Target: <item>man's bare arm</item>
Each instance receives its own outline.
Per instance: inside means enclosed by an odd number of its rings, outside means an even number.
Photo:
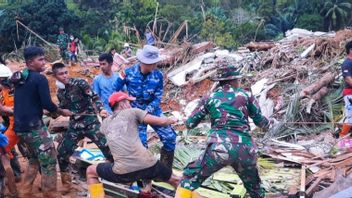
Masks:
[[[143,123],[144,122],[146,124],[162,126],[165,126],[176,123],[177,121],[177,119],[173,117],[167,118],[169,117],[159,117],[148,114],[144,117]]]

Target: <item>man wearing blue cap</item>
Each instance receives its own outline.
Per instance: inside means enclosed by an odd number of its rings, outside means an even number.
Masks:
[[[131,103],[132,107],[145,110],[150,114],[156,116],[162,116],[163,114],[160,105],[163,93],[163,75],[156,67],[156,65],[161,59],[159,55],[159,49],[153,46],[145,45],[144,48],[137,51],[137,59],[141,62],[125,70],[124,74],[120,75],[114,85],[117,91],[121,91],[124,85],[126,85],[129,95],[134,97],[137,99]],[[165,166],[172,168],[174,153],[176,142],[176,133],[170,125],[166,126],[160,126],[150,125],[155,130],[163,144],[160,160]],[[142,123],[139,127],[139,132],[141,140],[144,146],[148,148],[147,141],[147,125]]]

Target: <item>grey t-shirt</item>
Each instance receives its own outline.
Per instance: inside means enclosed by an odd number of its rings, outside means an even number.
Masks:
[[[113,156],[115,162],[113,167],[113,171],[117,174],[124,174],[144,169],[151,167],[156,164],[157,160],[150,151],[147,150],[142,144],[139,136],[138,129],[138,125],[142,123],[147,112],[136,108],[131,108],[116,112],[112,115],[104,120],[101,127],[101,132],[106,136],[107,142]]]

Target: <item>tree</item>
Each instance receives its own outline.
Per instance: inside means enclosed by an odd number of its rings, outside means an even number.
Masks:
[[[333,30],[337,30],[340,29],[345,26],[349,15],[352,9],[352,4],[344,0],[331,0],[326,2],[325,1],[323,9],[321,10],[321,14],[324,16],[325,20],[325,24],[329,31]]]
[[[5,8],[5,12],[1,15],[0,28],[0,39],[2,44],[0,48],[0,51],[10,51],[14,48],[14,44],[19,45],[26,39],[27,31],[20,27],[19,41],[17,38],[16,23],[16,18],[18,19],[27,26],[40,35],[45,39],[51,42],[55,42],[59,27],[64,27],[67,32],[79,29],[80,21],[78,17],[71,12],[69,12],[64,1],[65,0],[50,1],[44,4],[43,4],[41,0],[33,0],[32,2],[24,4],[23,5],[14,7],[10,6]]]

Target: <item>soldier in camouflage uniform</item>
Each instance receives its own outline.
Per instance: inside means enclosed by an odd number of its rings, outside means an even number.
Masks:
[[[60,50],[60,54],[63,60],[66,61],[67,61],[69,57],[68,56],[68,49],[70,41],[69,38],[68,34],[65,33],[63,28],[61,26],[59,29],[60,34],[58,36],[57,41],[57,45],[58,45]]]
[[[69,109],[74,115],[70,117],[69,128],[65,133],[62,141],[58,147],[58,160],[61,173],[62,182],[68,193],[71,189],[71,176],[69,172],[69,157],[73,154],[78,142],[79,141],[86,137],[93,141],[103,153],[108,160],[113,161],[112,156],[108,147],[105,136],[99,132],[100,128],[100,123],[96,114],[96,108],[102,117],[108,117],[108,112],[103,109],[103,105],[98,96],[92,91],[90,85],[85,80],[77,78],[69,78],[67,69],[66,69],[64,64],[60,63],[54,64],[52,69],[55,77],[58,81],[57,83],[59,86],[57,96],[60,102],[59,106]]]
[[[145,110],[150,114],[156,116],[162,116],[163,114],[160,105],[163,93],[163,75],[156,67],[156,63],[160,61],[159,51],[157,47],[145,45],[143,50],[137,50],[137,58],[141,62],[125,70],[125,75],[119,77],[114,85],[117,91],[122,91],[125,84],[129,94],[137,99],[131,103],[132,107]],[[174,130],[170,125],[166,126],[158,126],[153,125],[151,126],[158,135],[163,144],[160,160],[163,164],[170,168],[172,168],[174,153],[176,142],[176,134]],[[139,127],[139,132],[141,140],[144,146],[148,148],[147,139],[147,125],[142,123]]]
[[[202,155],[195,161],[188,164],[184,171],[184,176],[177,191],[176,197],[188,198],[197,196],[193,191],[199,187],[202,183],[205,180],[215,172],[228,165],[233,167],[243,182],[245,187],[252,198],[264,198],[264,190],[261,186],[261,181],[259,177],[257,166],[257,159],[255,146],[249,133],[250,129],[248,117],[251,117],[256,125],[262,128],[267,129],[270,125],[268,120],[262,115],[259,107],[254,97],[251,93],[240,88],[240,75],[232,65],[227,67],[219,69],[217,76],[212,80],[220,81],[220,87],[213,93],[209,96],[203,98],[200,103],[186,122],[187,128],[193,128],[197,126],[206,115],[209,115],[211,122],[211,129],[208,136],[206,149]]]

